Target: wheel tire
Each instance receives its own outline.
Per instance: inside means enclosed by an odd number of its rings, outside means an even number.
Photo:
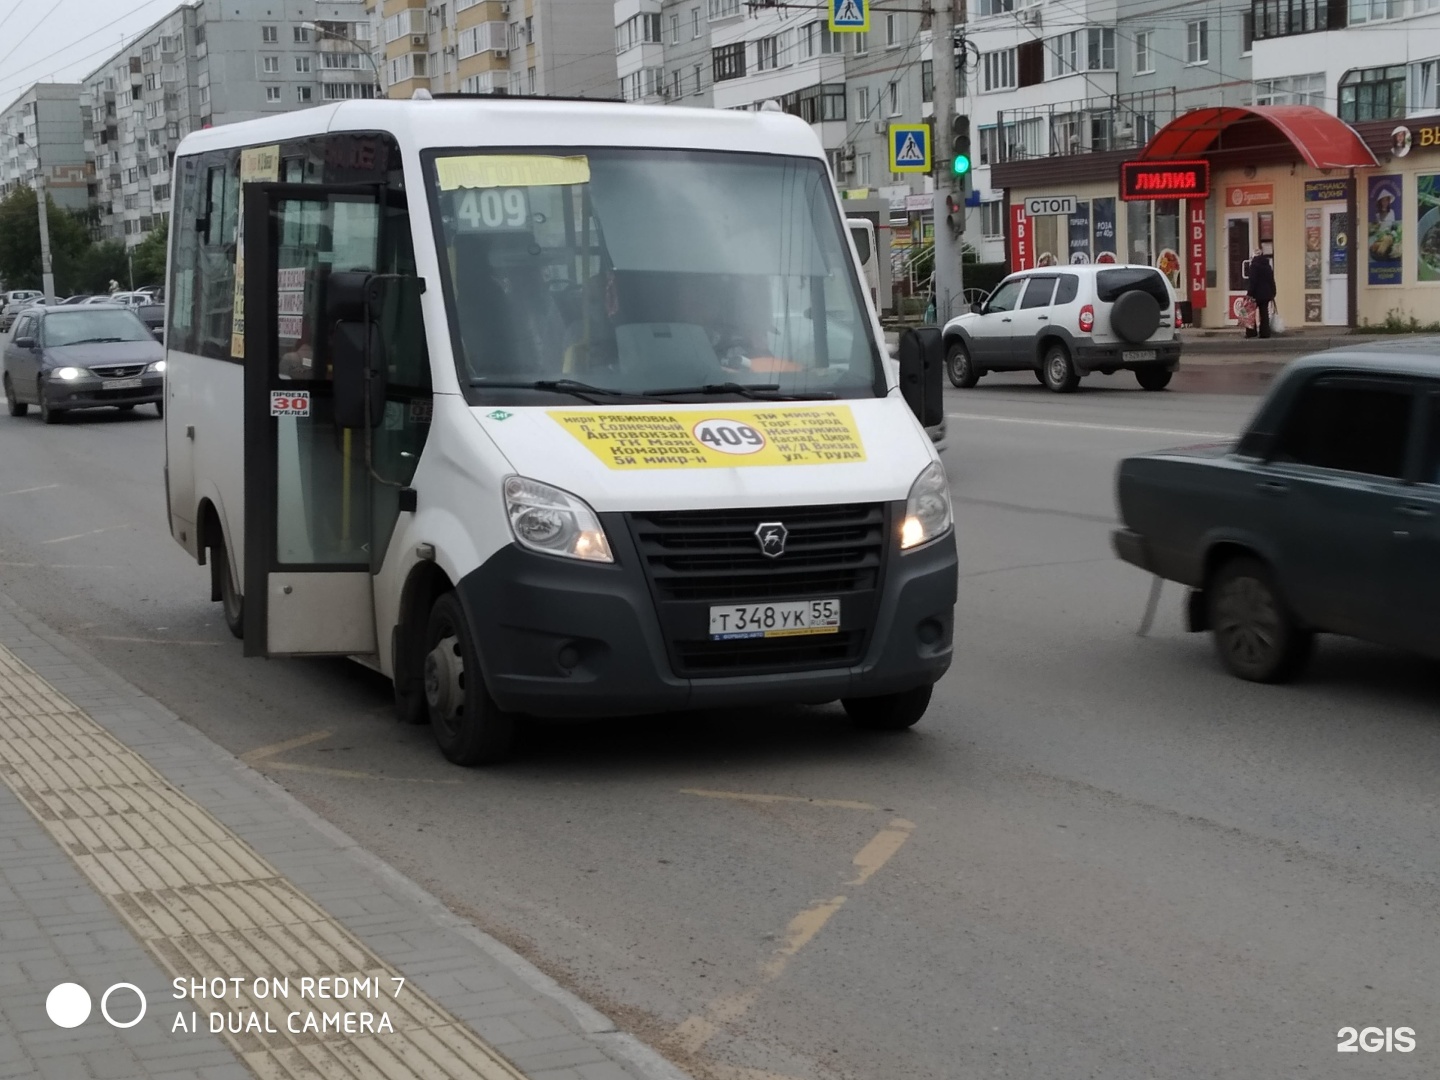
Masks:
[[[163,402],[159,401],[154,403],[157,415],[163,419],[164,414],[164,407]]]
[[[228,554],[222,537],[220,543],[210,549],[212,581],[220,594],[225,624],[235,638],[244,640],[244,596],[236,589],[228,559]]]
[[[59,423],[63,417],[63,410],[56,409],[51,406],[46,395],[44,384],[38,384],[39,412],[43,423],[50,425]]]
[[[1163,391],[1169,384],[1173,376],[1173,371],[1156,368],[1138,368],[1134,371],[1138,382],[1142,389],[1148,391]]]
[[[470,766],[498,762],[509,756],[515,740],[515,716],[499,709],[484,687],[478,655],[462,606],[453,591],[439,597],[432,608],[425,635],[424,684],[430,722],[437,743],[443,755],[455,765]]]
[[[26,416],[28,411],[28,404],[19,402],[16,398],[8,374],[3,379],[3,385],[9,416],[18,418]]]
[[[875,697],[853,698],[842,699],[842,705],[854,724],[861,729],[877,731],[899,731],[913,727],[923,716],[930,702],[933,692],[933,686],[927,685],[906,691]]]
[[[956,341],[950,345],[946,355],[946,371],[952,385],[960,389],[969,389],[975,386],[980,376],[979,372],[975,370],[972,359],[964,342]]]
[[[1070,393],[1078,386],[1079,377],[1075,370],[1068,351],[1063,344],[1056,342],[1047,346],[1042,360],[1041,379],[1044,385],[1052,391],[1058,393]]]
[[[1258,559],[1243,556],[1226,562],[1213,574],[1206,588],[1208,616],[1218,657],[1231,674],[1248,681],[1275,683],[1288,681],[1300,673],[1313,652],[1314,634],[1299,626],[1283,600],[1270,568]]]
[[[1037,382],[1043,386],[1046,385],[1043,371],[1040,369],[1032,369]]]

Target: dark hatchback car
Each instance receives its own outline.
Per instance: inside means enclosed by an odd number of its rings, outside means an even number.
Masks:
[[[137,315],[162,345],[165,339],[164,333],[165,307],[162,303],[140,304],[133,309]]]
[[[1279,376],[1248,428],[1235,444],[1193,447],[1126,458],[1118,468],[1118,501],[1123,527],[1113,535],[1117,554],[1137,567],[1192,587],[1187,615],[1190,630],[1212,630],[1220,660],[1235,676],[1256,681],[1279,682],[1297,675],[1311,655],[1316,633],[1336,633],[1440,657],[1440,337],[1336,350],[1297,360]]]
[[[79,304],[73,307],[27,308],[20,315],[4,351],[3,384],[10,416],[24,417],[30,404],[37,404],[44,422],[53,423],[70,410],[112,406],[127,410],[141,404],[151,404],[163,415],[164,348],[131,308]]]

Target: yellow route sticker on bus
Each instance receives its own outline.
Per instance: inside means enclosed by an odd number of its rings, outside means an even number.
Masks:
[[[724,409],[674,412],[642,411],[590,411],[550,410],[549,415],[611,469],[637,469],[840,464],[866,461],[866,454],[849,405],[800,408]]]
[[[464,188],[528,187],[587,184],[591,178],[587,156],[495,155],[474,155],[462,157],[442,157],[436,160],[437,177],[442,191],[452,191]]]

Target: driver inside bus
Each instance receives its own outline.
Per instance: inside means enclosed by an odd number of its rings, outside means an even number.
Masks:
[[[460,236],[455,245],[457,316],[468,370],[472,378],[498,380],[533,380],[561,377],[565,350],[564,321],[543,274],[543,252],[529,231]]]

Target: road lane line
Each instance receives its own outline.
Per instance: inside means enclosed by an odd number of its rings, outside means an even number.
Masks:
[[[1115,433],[1160,435],[1204,439],[1237,439],[1236,433],[1208,432],[1120,425],[1109,425],[1076,421],[1064,421],[965,413],[947,413],[949,419],[980,421],[1111,432]]]
[[[163,777],[144,758],[77,707],[6,648],[0,645],[0,782],[9,788],[171,979],[223,974],[237,979],[225,1011],[263,1024],[264,1036],[226,1024],[219,1033],[236,1057],[258,1078],[345,1077],[355,1080],[387,1080],[400,1076],[473,1080],[524,1080],[524,1076],[462,1020],[446,1011],[413,982],[397,983],[401,972],[373,951],[215,816]],[[351,1033],[333,1028],[297,1030],[287,1021],[291,1012],[313,1020],[321,1010],[299,980],[320,975],[346,977],[348,993],[328,999],[338,1011],[387,1015],[388,1028]],[[283,990],[268,980],[286,978]]]
[[[43,545],[53,544],[96,535],[113,531],[130,528],[130,524],[118,524],[80,533],[39,542]]]
[[[849,800],[812,798],[801,796],[759,793],[738,792],[688,788],[680,789],[680,793],[706,798],[751,802],[763,804],[791,803],[811,805],[819,807],[874,811],[881,809],[875,804]]]
[[[915,827],[914,823],[901,819],[895,819],[890,826],[876,835],[852,860],[853,864],[859,871],[856,877],[845,884],[852,885],[861,885],[882,868],[909,838]]]
[[[328,739],[333,735],[333,730],[326,729],[308,733],[304,735],[280,742],[259,747],[238,756],[244,764],[254,766],[267,759],[288,751]]]
[[[0,497],[11,495],[17,495],[54,489],[62,486],[57,483],[50,484],[8,491],[4,492],[0,492]]]
[[[846,896],[839,896],[830,900],[821,902],[799,913],[787,926],[784,943],[778,947],[761,967],[762,976],[765,983],[771,983],[779,979],[793,958],[811,941],[846,902]]]

